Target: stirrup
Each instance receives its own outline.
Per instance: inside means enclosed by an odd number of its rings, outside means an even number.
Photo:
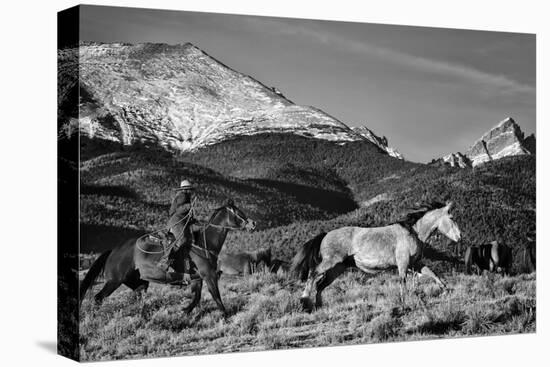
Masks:
[[[174,286],[189,286],[191,284],[191,280],[182,279],[180,280],[176,280],[167,284]]]

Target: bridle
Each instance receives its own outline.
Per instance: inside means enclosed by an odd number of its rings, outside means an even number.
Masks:
[[[216,210],[207,223],[202,224],[203,240],[203,248],[192,243],[191,246],[205,252],[207,259],[210,259],[210,254],[217,257],[217,254],[207,248],[206,235],[206,228],[211,227],[227,230],[240,230],[244,228],[237,226],[225,226],[211,223],[214,218],[222,209],[226,208],[239,220],[243,223],[247,223],[247,220],[237,213],[233,207],[227,206],[222,206]],[[185,232],[182,232],[179,237],[174,240],[167,248],[163,243],[157,245],[164,247],[159,251],[151,251],[143,249],[139,244],[139,240],[152,234],[161,232],[170,229],[181,222],[185,221],[184,227],[187,227],[191,218],[194,218],[194,205],[196,198],[192,202],[190,211],[181,219],[179,221],[168,227],[157,230],[146,234],[140,237],[136,242],[137,248],[142,252],[148,254],[162,254],[166,252],[168,247],[169,252],[173,245],[179,241]]]
[[[203,247],[198,246],[192,243],[192,247],[199,249],[205,253],[208,260],[210,260],[210,255],[217,256],[218,254],[214,252],[207,248],[206,233],[206,228],[211,227],[218,228],[226,230],[242,230],[244,227],[236,226],[228,226],[215,224],[211,223],[211,222],[221,210],[225,208],[232,213],[235,217],[241,221],[241,223],[246,223],[247,219],[244,218],[236,212],[234,208],[229,206],[225,206],[218,208],[207,223],[202,225],[203,241]]]
[[[243,228],[239,226],[227,226],[210,223],[215,215],[203,226],[204,231],[207,227],[223,228],[221,229],[235,230],[239,230]],[[225,208],[229,211],[239,220],[243,223],[246,223],[248,220],[244,218],[236,212],[234,208],[226,206],[223,207],[219,208],[216,211],[216,215],[218,211],[220,211]]]

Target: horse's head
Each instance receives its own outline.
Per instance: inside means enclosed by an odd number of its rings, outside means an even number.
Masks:
[[[436,228],[444,235],[453,241],[458,242],[461,238],[461,233],[457,223],[453,220],[453,216],[450,212],[454,205],[454,204],[451,200],[443,207],[437,210],[437,214],[438,218],[435,224]]]
[[[249,231],[253,231],[256,226],[256,222],[248,218],[244,213],[244,212],[235,206],[233,200],[229,199],[226,203],[222,208],[226,213],[226,221],[225,226],[232,227],[236,229],[243,229]]]

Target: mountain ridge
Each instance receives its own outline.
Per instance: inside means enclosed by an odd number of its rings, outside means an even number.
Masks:
[[[61,69],[68,68],[77,60],[79,81],[76,85],[70,77],[61,75],[59,81],[64,91],[79,88],[80,107],[78,112],[64,118],[59,127],[60,134],[69,135],[77,131],[88,137],[127,144],[151,142],[175,151],[189,151],[230,139],[236,136],[266,133],[291,133],[307,137],[345,143],[360,140],[367,140],[380,147],[381,143],[359,134],[343,122],[316,107],[295,104],[276,88],[267,86],[253,77],[234,70],[191,43],[175,45],[146,43],[142,44],[81,42],[76,50],[60,50]],[[398,157],[392,150],[381,147],[383,151]],[[64,93],[58,102],[62,105],[64,96],[71,93]]]

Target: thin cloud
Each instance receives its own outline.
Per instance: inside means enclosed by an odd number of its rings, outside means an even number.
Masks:
[[[416,56],[396,50],[378,46],[368,42],[349,39],[336,34],[288,23],[282,21],[259,18],[247,18],[248,23],[255,27],[260,27],[265,31],[267,26],[272,31],[284,35],[303,37],[315,42],[340,48],[351,52],[373,56],[395,64],[415,69],[424,73],[457,78],[485,86],[493,87],[501,94],[525,94],[534,95],[536,91],[534,86],[518,82],[506,76],[489,73],[464,65]]]

